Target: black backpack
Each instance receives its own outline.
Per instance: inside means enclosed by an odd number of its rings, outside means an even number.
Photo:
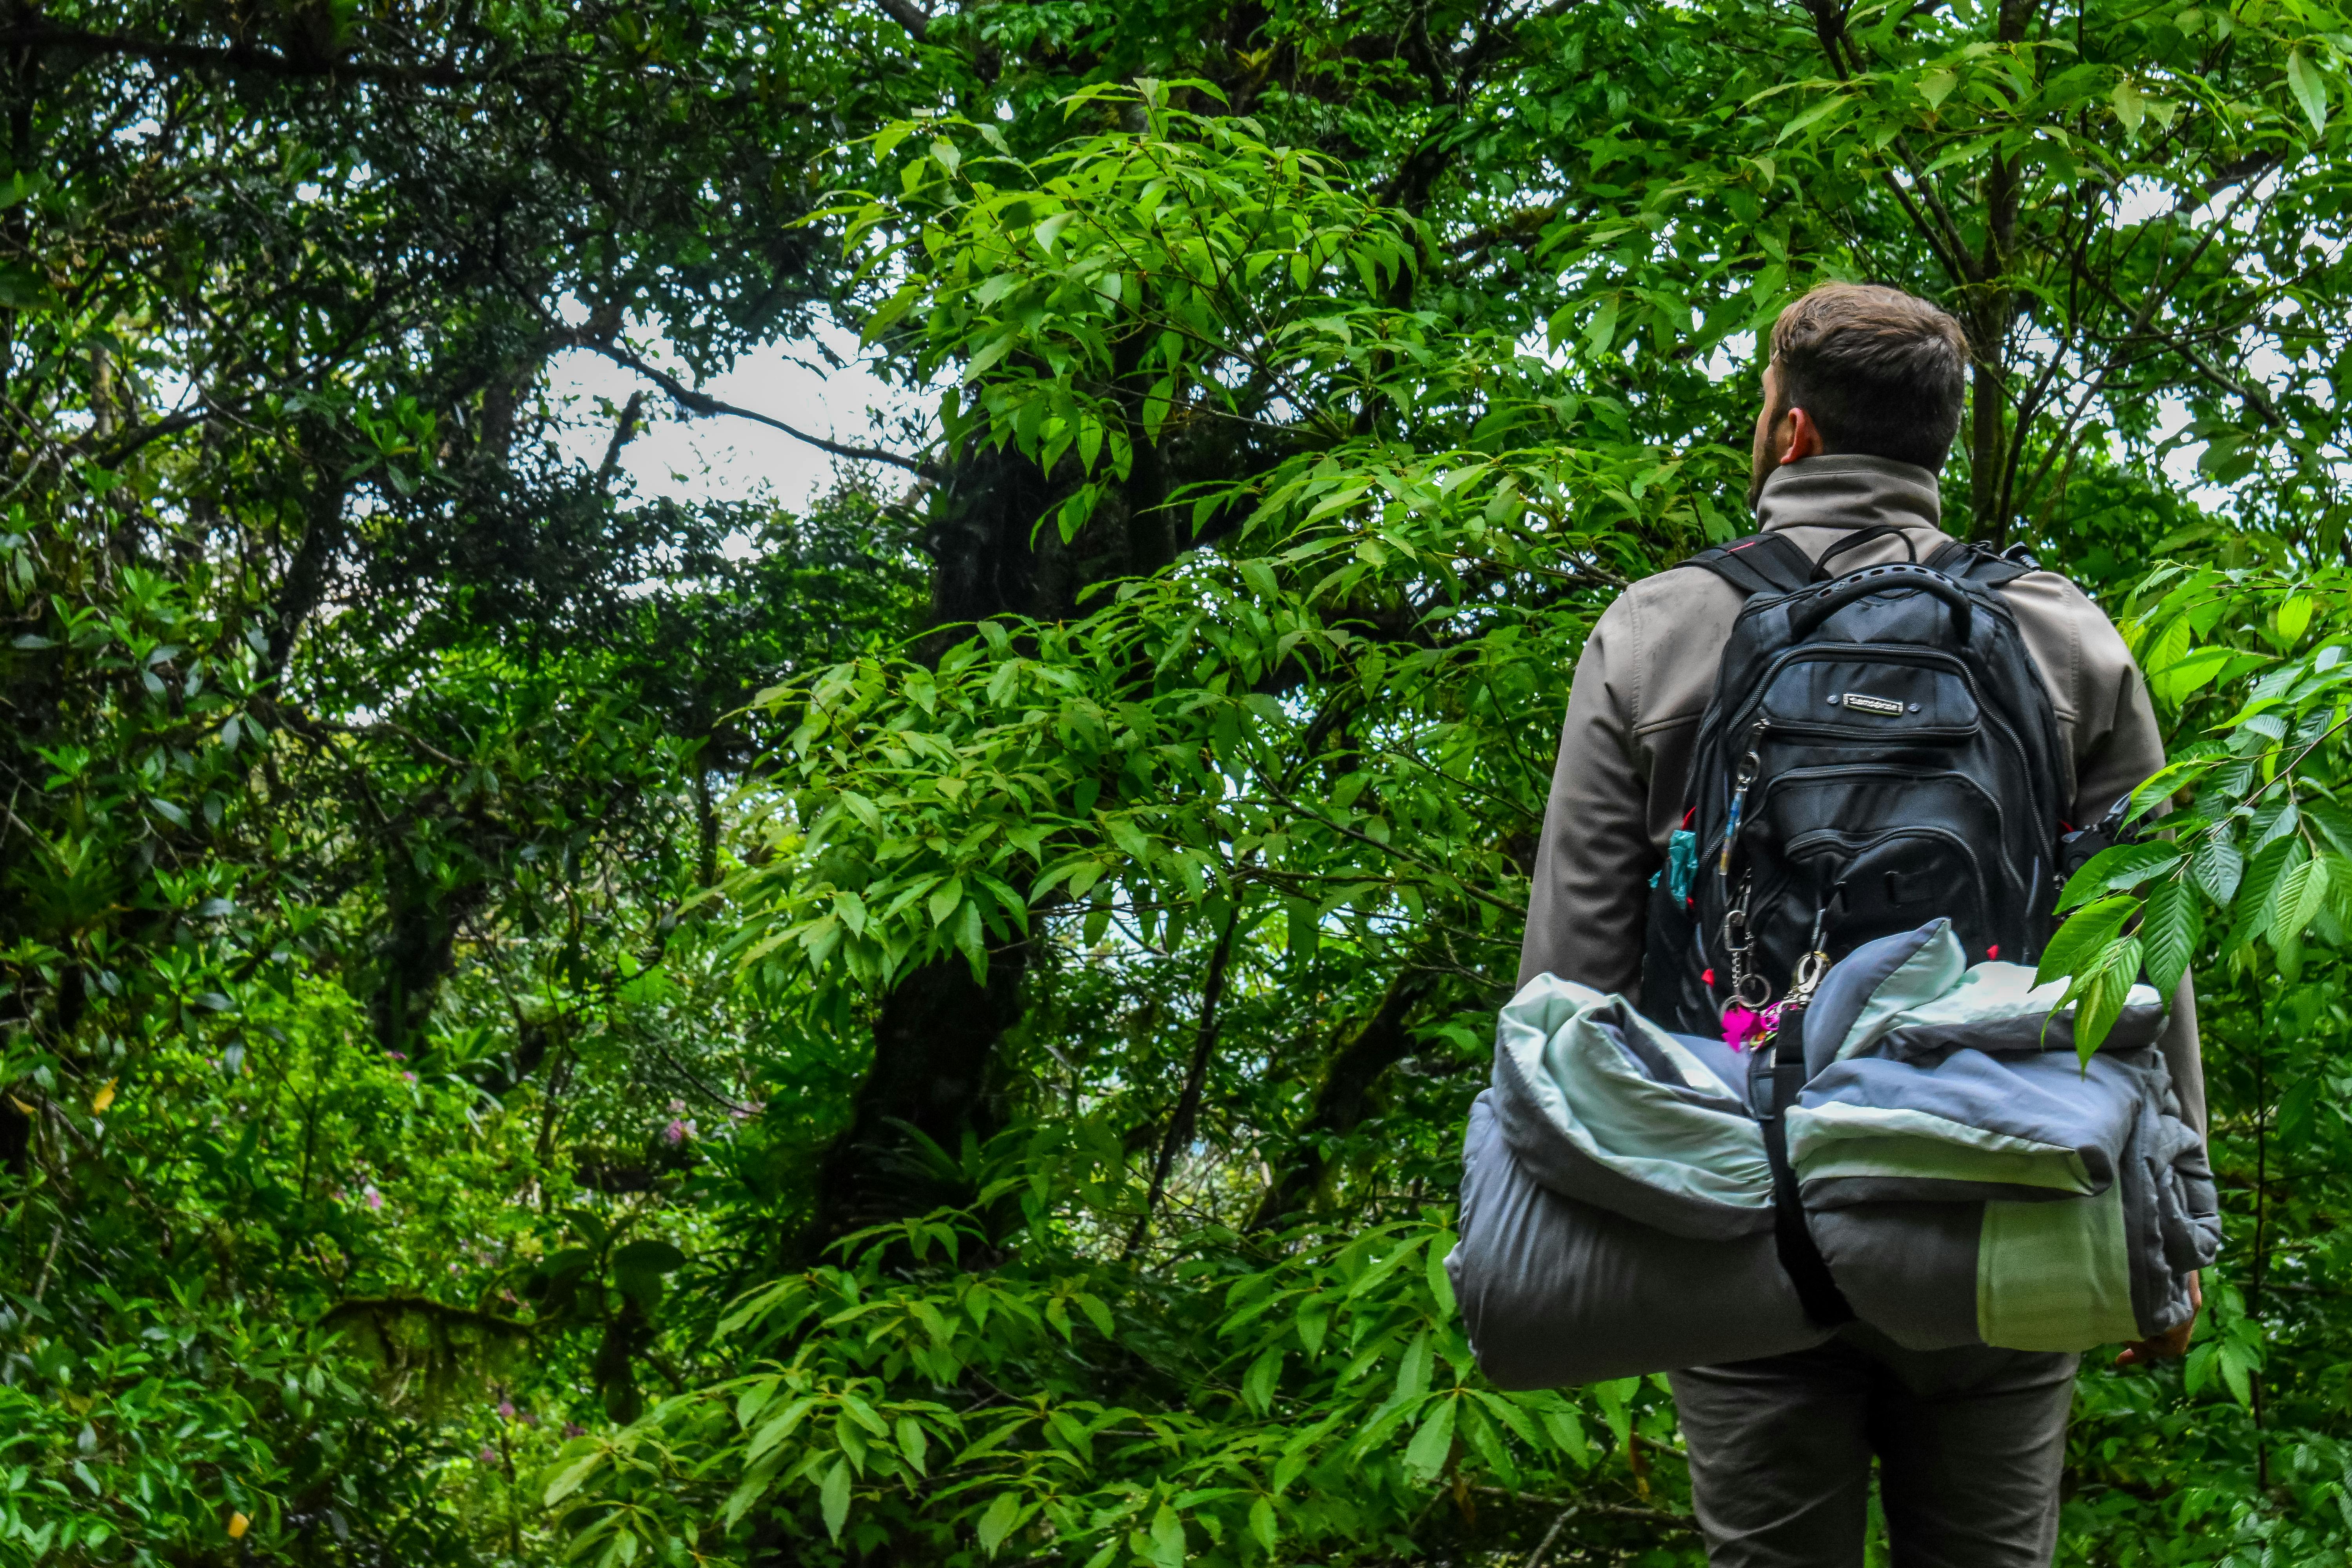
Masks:
[[[2061,739],[2051,700],[1998,587],[2036,568],[2030,559],[1952,542],[1927,558],[1830,575],[1825,567],[1838,552],[1901,531],[1885,525],[1855,531],[1816,563],[1782,535],[1759,534],[1705,552],[1685,563],[1710,570],[1748,596],[1727,641],[1696,744],[1683,829],[1652,896],[1643,975],[1644,1011],[1668,1029],[1716,1037],[1735,1004],[1754,1011],[1788,997],[1810,952],[1835,961],[1864,942],[1948,915],[1969,958],[2034,963],[2051,933],[2067,787]]]

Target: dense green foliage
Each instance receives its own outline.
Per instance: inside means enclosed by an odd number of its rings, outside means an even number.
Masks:
[[[1819,278],[1894,281],[1954,310],[1978,358],[1946,512],[1958,531],[2037,548],[2127,624],[2175,738],[2175,833],[2086,872],[2062,957],[2095,1012],[2131,969],[2197,973],[2231,1241],[2185,1364],[2083,1379],[2061,1559],[2091,1563],[2342,1563],[2352,1551],[2352,1334],[2339,1217],[2352,1211],[2351,755],[2345,18],[2319,2],[1840,5],[1007,0],[446,5],[0,4],[0,1563],[1696,1563],[1671,1409],[1655,1382],[1505,1397],[1471,1366],[1442,1273],[1460,1126],[1511,973],[1554,733],[1581,633],[1622,583],[1739,528],[1756,331]],[[639,495],[618,459],[652,419],[738,417],[700,385],[749,350],[842,323],[936,418],[800,510]],[[565,408],[551,366],[585,353],[642,379],[622,407]]]

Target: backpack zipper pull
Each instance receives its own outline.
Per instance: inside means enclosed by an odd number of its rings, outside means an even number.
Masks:
[[[1727,879],[1733,850],[1742,825],[1746,795],[1760,771],[1759,747],[1768,728],[1768,721],[1759,719],[1751,729],[1750,749],[1743,756],[1735,777],[1735,790],[1730,805],[1718,857],[1718,878]]]

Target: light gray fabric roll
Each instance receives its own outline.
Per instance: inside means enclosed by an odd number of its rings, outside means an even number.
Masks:
[[[1465,1139],[1460,1237],[1445,1264],[1479,1364],[1490,1380],[1505,1389],[1531,1389],[1584,1384],[1692,1365],[1775,1354],[1820,1342],[1827,1333],[1810,1325],[1779,1262],[1769,1232],[1709,1241],[1673,1236],[1549,1190],[1531,1178],[1499,1132],[1489,1090],[1474,1101]]]
[[[1908,1352],[1974,1347],[2053,1353],[2161,1334],[2189,1316],[2188,1276],[2214,1258],[2221,1237],[2211,1173],[2168,1074],[2156,1010],[2084,1063],[2070,1049],[2019,1048],[2059,1035],[2048,1010],[2058,993],[2013,965],[1965,966],[1946,921],[1863,948],[1828,974],[1805,1025],[1808,1060],[1821,1063],[1784,1117],[1789,1153],[1816,1247],[1861,1321]],[[1460,1242],[1446,1262],[1480,1364],[1504,1387],[1549,1386],[1782,1354],[1827,1337],[1807,1320],[1779,1258],[1760,1131],[1737,1087],[1747,1060],[1716,1043],[1664,1034],[1617,998],[1542,975],[1502,1012],[1492,1087],[1474,1105],[1465,1139]]]

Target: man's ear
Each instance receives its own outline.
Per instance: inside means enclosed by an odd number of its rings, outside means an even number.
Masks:
[[[1817,426],[1802,407],[1790,407],[1783,416],[1783,425],[1787,433],[1785,447],[1777,461],[1783,467],[1823,453],[1825,447]]]

